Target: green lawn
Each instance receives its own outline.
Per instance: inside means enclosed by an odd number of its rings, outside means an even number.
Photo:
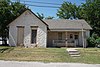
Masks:
[[[78,49],[81,53],[81,56],[76,58],[74,57],[70,57],[66,51],[66,48],[28,48],[14,47],[0,47],[0,60],[7,60],[22,61],[33,61],[48,62],[68,62],[83,63],[87,63],[100,64],[100,48],[92,48]]]

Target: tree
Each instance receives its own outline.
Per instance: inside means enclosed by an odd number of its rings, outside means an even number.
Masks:
[[[76,6],[76,5],[69,2],[64,2],[60,8],[59,9],[57,13],[57,16],[62,19],[84,19],[90,24],[93,29],[91,34],[94,33],[98,34],[100,37],[100,0],[86,0],[86,3],[84,3],[81,5],[80,6]]]
[[[84,4],[82,4],[81,9],[81,15],[91,26],[93,28],[92,33],[97,33],[100,37],[100,0],[86,0],[86,3]]]
[[[39,14],[41,13],[37,13],[37,16],[41,19],[52,19],[55,18],[50,16],[46,17],[45,17],[43,13]]]
[[[72,2],[64,2],[59,9],[57,13],[57,16],[62,19],[75,19],[80,18],[81,20],[81,17],[79,13],[80,11],[80,6],[75,6],[77,5],[70,3]]]
[[[6,40],[6,38],[8,35],[8,30],[7,25],[17,17],[24,11],[26,10],[26,9],[25,5],[21,4],[22,3],[16,2],[14,3],[9,0],[0,0],[0,35],[2,38],[3,40],[4,38],[4,42],[2,43],[7,44],[5,38]]]
[[[37,15],[40,19],[44,19],[44,14],[42,12],[41,14],[37,13]]]

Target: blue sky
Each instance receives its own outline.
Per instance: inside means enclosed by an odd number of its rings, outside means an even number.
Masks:
[[[56,6],[60,7],[62,5],[55,5],[47,4],[35,3],[31,3],[34,2],[40,2],[53,3],[61,4],[65,1],[71,2],[76,4],[77,5],[82,5],[80,4],[85,2],[85,0],[19,0],[22,1],[33,1],[31,2],[23,2],[23,3],[35,5],[44,6]],[[41,14],[42,13],[45,15],[43,16],[47,16],[45,17],[50,16],[58,17],[56,16],[57,10],[60,8],[49,8],[39,7],[29,6],[29,7],[34,13],[38,13],[37,12]],[[13,1],[14,1],[15,0],[13,0]]]

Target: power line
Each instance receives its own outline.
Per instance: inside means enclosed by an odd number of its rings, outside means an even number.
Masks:
[[[21,0],[17,0],[17,2],[19,1],[20,2],[24,2],[35,3],[42,4],[46,4],[57,5],[61,5],[63,4],[53,3],[44,2],[36,1],[29,1]],[[15,1],[16,1],[16,0],[12,0]]]
[[[31,1],[20,1],[23,2],[27,2],[34,3],[45,4],[57,5],[61,5],[63,4],[53,3],[43,2]]]
[[[24,4],[29,6],[40,7],[51,8],[59,8],[61,7],[55,6],[44,6],[36,5],[26,4]],[[23,3],[22,2],[22,4],[23,4]]]
[[[61,4],[57,4],[57,3],[46,3],[46,2],[39,2],[39,1],[37,2],[37,1],[25,1],[25,0],[22,1],[22,0],[15,0],[15,1],[17,1],[17,2],[20,1],[20,4],[21,2],[24,2],[24,3],[21,3],[28,6],[33,6],[33,7],[45,7],[45,8],[61,8],[59,6],[42,6],[42,5],[33,5],[33,4],[27,4],[29,2],[29,3],[39,3],[39,4],[51,4],[51,5],[61,5]],[[26,4],[25,2],[27,2]],[[14,1],[14,0],[13,0]]]

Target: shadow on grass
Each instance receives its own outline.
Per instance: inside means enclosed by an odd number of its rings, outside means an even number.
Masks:
[[[0,48],[0,53],[8,52],[6,53],[8,53],[14,49],[15,48],[2,48],[1,50]]]

